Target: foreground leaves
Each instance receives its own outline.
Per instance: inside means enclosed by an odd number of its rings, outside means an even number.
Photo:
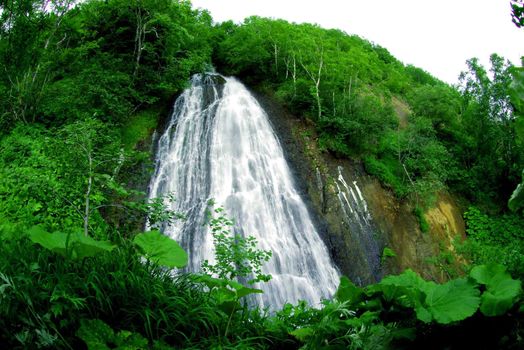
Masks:
[[[515,305],[522,290],[520,280],[513,280],[502,265],[483,265],[473,268],[469,277],[455,279],[443,284],[438,284],[431,281],[426,281],[413,271],[409,269],[397,276],[387,276],[381,282],[363,289],[356,286],[347,278],[342,276],[335,298],[341,302],[346,302],[352,308],[358,311],[392,312],[396,315],[401,314],[410,309],[414,311],[417,319],[425,323],[448,324],[464,320],[472,316],[479,310],[486,316],[499,316],[504,314]]]
[[[511,277],[501,265],[481,265],[473,268],[470,274],[477,282],[486,286],[486,290],[482,295],[482,299],[480,309],[483,314],[487,316],[498,316],[503,314],[512,307],[516,299],[521,292],[521,281],[512,279]]]
[[[188,261],[188,256],[184,249],[174,240],[162,234],[158,231],[149,231],[136,235],[133,242],[140,247],[145,256],[149,259],[161,265],[172,268],[181,268],[187,265]]]
[[[480,292],[476,287],[476,285],[463,278],[460,278],[441,285],[436,284],[427,290],[424,307],[431,315],[434,320],[442,324],[446,324],[457,321],[463,320],[473,315],[477,310],[480,303]]]
[[[70,257],[74,259],[82,259],[88,257],[93,257],[101,253],[112,251],[116,246],[108,241],[99,241],[84,235],[80,231],[68,233],[60,232],[49,233],[40,227],[36,226],[29,230],[29,237],[32,242],[38,244],[47,249],[66,257]]]
[[[93,320],[81,320],[81,325],[76,335],[84,341],[90,350],[107,350],[111,349],[134,350],[144,349],[148,347],[148,340],[138,333],[134,333],[125,330],[115,333],[113,329],[105,323],[97,318]]]

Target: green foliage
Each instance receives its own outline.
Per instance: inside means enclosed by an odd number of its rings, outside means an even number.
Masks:
[[[142,111],[130,117],[125,123],[122,129],[122,144],[126,150],[133,150],[140,143],[146,141],[148,137],[152,134],[157,125],[157,120],[160,114],[155,109]]]
[[[206,274],[195,276],[195,282],[201,283],[207,287],[209,291],[209,295],[215,302],[218,309],[232,317],[236,313],[234,312],[246,311],[247,304],[241,305],[240,300],[248,295],[264,293],[259,289],[246,287],[236,281],[222,278],[215,278]],[[224,334],[226,335],[229,330],[227,327]]]
[[[213,238],[213,242],[215,250],[215,264],[211,264],[206,259],[202,264],[202,269],[205,273],[212,274],[216,274],[219,278],[224,279],[233,280],[237,278],[246,278],[248,283],[252,284],[263,281],[266,282],[270,280],[272,276],[262,273],[262,264],[271,258],[271,252],[260,250],[256,247],[257,243],[256,238],[252,236],[245,238],[232,232],[233,221],[227,218],[222,207],[212,209],[213,202],[209,202],[210,206],[216,216],[209,212],[209,224]]]
[[[522,279],[524,268],[524,222],[520,214],[509,213],[504,215],[490,216],[482,212],[478,208],[472,207],[465,212],[464,216],[466,223],[467,240],[458,246],[459,250],[475,265],[499,263],[505,266],[509,272]]]
[[[445,85],[438,85],[434,86],[428,85],[423,85],[413,90],[408,99],[414,115],[423,116],[430,119],[434,128],[441,137],[445,137],[450,133],[450,129],[457,128],[457,117],[459,113],[460,103],[460,96],[458,92]]]
[[[337,300],[343,302],[348,302],[354,304],[360,301],[363,293],[362,289],[356,286],[345,276],[340,276],[340,283],[334,297]]]
[[[11,221],[22,221],[29,227],[42,223],[48,231],[73,231],[84,225],[84,233],[98,234],[107,228],[99,210],[111,205],[112,197],[126,192],[117,180],[119,176],[119,171],[128,159],[119,146],[118,140],[108,125],[94,119],[90,119],[53,130],[45,130],[37,126],[17,126],[10,135],[0,140],[0,147],[2,151],[0,172],[4,180],[0,187],[0,197],[4,204],[0,210],[0,215]],[[53,135],[61,136],[53,139]]]
[[[388,276],[375,286],[368,287],[368,296],[380,296],[389,302],[393,302],[403,307],[413,308],[418,319],[426,323],[434,321],[441,324],[446,324],[463,320],[471,316],[479,309],[485,316],[496,316],[504,314],[508,309],[514,305],[517,297],[521,292],[520,281],[513,280],[501,265],[494,265],[489,267],[483,266],[477,266],[471,272],[472,279],[466,278],[460,278],[452,280],[444,284],[437,284],[425,281],[409,269],[399,276]],[[481,294],[479,287],[474,281],[487,286],[486,290]],[[339,291],[347,289],[346,283],[341,284]]]
[[[368,96],[355,98],[351,103],[352,113],[336,115],[322,119],[317,123],[320,133],[320,145],[334,152],[335,154],[348,156],[356,154],[368,153],[376,150],[378,143],[388,129],[396,126],[396,120],[393,116],[391,107],[382,103],[379,98]]]
[[[163,196],[152,198],[144,202],[128,202],[126,205],[147,216],[147,222],[150,227],[157,228],[161,225],[172,225],[177,220],[184,220],[186,216],[168,208],[175,200],[173,193],[169,193]]]
[[[316,309],[303,302],[286,306],[272,314],[246,306],[245,296],[262,292],[233,280],[253,282],[270,280],[262,271],[262,264],[270,258],[270,252],[258,250],[253,237],[243,238],[231,232],[232,222],[217,208],[209,221],[216,247],[216,264],[204,263],[205,275],[186,275],[165,268],[185,266],[187,254],[173,241],[157,232],[142,233],[130,239],[148,216],[150,226],[169,224],[182,216],[167,209],[172,196],[144,201],[143,194],[129,188],[136,183],[136,169],[146,169],[148,156],[134,152],[156,125],[157,114],[185,85],[190,75],[216,64],[219,69],[267,86],[293,112],[315,124],[321,148],[343,157],[364,157],[366,168],[402,198],[409,197],[420,209],[445,184],[469,199],[499,209],[520,181],[523,167],[522,69],[512,69],[500,56],[492,56],[491,75],[475,59],[469,61],[459,93],[416,67],[403,65],[384,48],[340,31],[254,17],[237,26],[230,21],[214,27],[208,12],[194,11],[188,1],[148,0],[85,1],[72,8],[73,1],[52,0],[45,6],[31,0],[0,3],[0,63],[6,73],[0,76],[0,192],[0,342],[1,348],[219,348],[339,348],[362,349],[389,348],[521,348],[522,340],[521,281],[512,279],[503,267],[488,263],[501,262],[511,273],[522,278],[524,267],[519,191],[509,204],[518,213],[490,216],[471,208],[466,215],[469,238],[461,248],[475,265],[470,275],[441,284],[425,281],[412,271],[384,278],[380,283],[360,289],[343,276],[335,297]],[[392,101],[405,103],[412,113],[397,121]],[[383,258],[395,254],[384,248]],[[145,264],[142,253],[151,259]]]
[[[502,265],[484,265],[474,266],[469,275],[479,283],[485,285],[486,289],[482,295],[482,303],[480,309],[485,316],[498,316],[503,314],[514,305],[516,299],[522,292],[520,280],[513,280]]]
[[[459,172],[453,180],[469,198],[488,204],[494,202],[499,205],[506,202],[519,181],[520,173],[524,166],[522,156],[522,145],[517,143],[515,137],[517,123],[514,122],[515,116],[510,101],[511,90],[510,85],[512,80],[511,73],[514,69],[500,56],[494,54],[490,57],[491,63],[489,74],[483,66],[475,59],[467,60],[469,71],[461,74],[461,91],[463,99],[463,112],[461,118],[461,134],[458,134],[456,146],[450,146],[452,156],[465,166],[465,171]]]
[[[513,80],[510,85],[509,92],[512,105],[517,116],[515,123],[515,131],[517,139],[517,144],[524,145],[524,69],[521,67],[513,69]],[[524,208],[524,171],[523,169],[521,180],[521,182],[513,192],[508,202],[508,207],[513,211],[518,211]],[[522,5],[521,3],[520,14],[522,17]],[[512,5],[515,13],[515,5]]]
[[[145,256],[148,259],[160,265],[172,268],[176,267],[181,268],[187,265],[188,259],[187,253],[184,250],[176,241],[162,234],[158,231],[151,231],[139,234],[134,237],[133,242],[140,247]]]
[[[133,333],[129,331],[120,331],[116,334],[110,326],[98,319],[92,320],[80,320],[80,327],[76,333],[78,337],[82,339],[90,350],[110,350],[108,349],[135,350],[144,349],[148,347],[148,340],[138,333]]]
[[[515,25],[521,29],[524,25],[524,3],[520,0],[511,0],[510,2],[512,10],[512,20]]]
[[[384,247],[384,248],[381,255],[381,264],[385,264],[389,258],[393,258],[397,256],[397,255],[394,251],[394,250],[388,247]]]
[[[426,297],[421,310],[417,310],[417,316],[422,320],[426,322],[433,318],[437,323],[445,324],[462,320],[474,314],[480,305],[479,291],[474,284],[470,283],[467,279],[456,279],[441,285],[435,285],[426,291]]]
[[[483,266],[474,267],[470,274],[471,278],[460,278],[452,280],[444,284],[439,284],[425,281],[410,269],[397,276],[388,276],[376,285],[368,287],[366,295],[343,277],[336,295],[338,300],[347,301],[358,308],[360,302],[367,299],[367,304],[371,303],[369,298],[379,298],[390,303],[394,303],[400,306],[414,309],[419,320],[428,323],[434,321],[441,324],[446,324],[463,320],[471,316],[479,309],[485,316],[498,316],[503,314],[514,305],[521,292],[520,281],[511,279],[503,266],[499,265]],[[486,286],[486,290],[482,292],[482,297],[477,282]]]
[[[111,252],[116,246],[107,241],[98,241],[88,236],[83,235],[80,231],[67,233],[59,232],[48,233],[40,227],[36,226],[28,231],[30,241],[34,243],[38,244],[47,249],[63,256],[75,259],[83,259],[87,257],[92,257],[105,252]]]
[[[189,76],[194,72],[203,70],[209,64],[211,53],[210,35],[211,19],[208,14],[193,10],[189,2],[174,2],[166,0],[142,1],[85,1],[73,8],[71,4],[76,1],[53,0],[47,7],[28,1],[6,3],[2,15],[5,19],[6,30],[1,34],[0,61],[8,74],[2,76],[0,85],[9,92],[1,113],[3,125],[16,120],[25,123],[41,121],[55,126],[94,116],[102,120],[121,124],[136,110],[156,103],[160,98],[164,102],[183,87]]]
[[[429,230],[430,229],[429,224],[426,219],[424,214],[424,210],[423,209],[419,207],[415,207],[413,211],[413,212],[418,220],[420,229],[423,233],[427,233]]]
[[[517,185],[517,186],[513,192],[508,202],[508,207],[513,211],[518,211],[524,208],[524,171],[523,169],[522,179],[523,182]]]
[[[385,184],[394,190],[395,194],[400,198],[402,198],[406,196],[408,192],[408,188],[406,184],[402,181],[402,175],[397,175],[400,170],[394,161],[388,161],[388,159],[383,159],[379,160],[373,157],[366,157],[364,160],[364,164],[367,172],[377,177]]]
[[[484,289],[484,281],[479,285],[474,278],[475,272],[469,277],[452,280],[444,284],[438,284],[424,280],[410,269],[400,275],[386,277],[378,284],[360,288],[351,283],[346,277],[342,276],[334,301],[325,301],[322,309],[318,310],[287,306],[278,314],[296,322],[285,326],[292,328],[288,333],[301,342],[304,348],[313,349],[325,346],[340,346],[357,349],[380,348],[423,348],[434,346],[438,348],[460,344],[477,344],[481,346],[489,344],[496,347],[497,342],[487,336],[477,334],[480,329],[493,332],[495,327],[490,323],[477,323],[471,332],[464,325],[470,320],[478,320],[481,314],[488,316],[482,306],[490,292]],[[505,284],[515,284],[501,266],[487,269],[483,265],[477,270],[483,272],[488,280],[497,280],[496,293],[505,294]],[[517,289],[512,290],[514,299],[507,305],[514,308],[518,300],[516,292],[520,292],[520,283]],[[464,342],[444,336],[451,333],[464,338]],[[483,340],[474,340],[475,335]]]
[[[0,255],[0,338],[3,346],[10,348],[30,347],[38,341],[45,341],[43,337],[55,339],[52,348],[77,348],[81,346],[75,336],[81,319],[89,319],[95,316],[115,330],[118,335],[121,329],[139,333],[150,341],[162,338],[172,346],[184,348],[194,342],[207,341],[223,335],[229,316],[220,311],[214,302],[191,277],[181,275],[175,276],[164,268],[153,264],[143,264],[133,245],[125,241],[109,254],[100,254],[80,260],[66,259],[48,250],[36,249],[33,244],[24,238],[2,243]],[[235,318],[229,328],[236,329],[241,319]],[[250,328],[243,326],[242,334]]]

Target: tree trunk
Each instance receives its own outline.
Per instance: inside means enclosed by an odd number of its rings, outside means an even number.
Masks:
[[[88,154],[89,173],[88,178],[88,182],[85,199],[85,208],[84,217],[84,234],[87,238],[88,234],[89,225],[90,209],[90,195],[92,187],[93,171],[93,162],[91,154]]]
[[[307,74],[312,80],[314,82],[315,88],[315,97],[317,104],[318,113],[317,117],[319,121],[321,118],[322,111],[321,110],[321,103],[319,87],[320,87],[321,78],[323,66],[323,47],[321,47],[319,62],[318,72],[316,76],[314,76],[312,72],[307,68],[301,60],[300,63]]]

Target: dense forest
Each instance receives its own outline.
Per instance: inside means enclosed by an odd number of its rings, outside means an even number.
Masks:
[[[470,58],[457,86],[450,86],[417,67],[402,64],[383,47],[341,31],[259,17],[248,18],[242,23],[215,23],[208,12],[193,9],[189,1],[161,0],[47,0],[0,1],[0,287],[0,347],[5,348],[78,348],[101,349],[238,348],[285,349],[522,348],[524,332],[521,280],[524,276],[524,170],[524,70],[494,53],[487,68],[476,58]],[[174,100],[187,85],[192,74],[214,70],[237,77],[253,88],[270,96],[315,128],[319,149],[339,157],[362,161],[368,174],[374,176],[401,201],[410,201],[424,231],[424,211],[432,206],[438,192],[446,189],[462,202],[468,238],[455,247],[464,265],[456,278],[442,284],[424,280],[410,269],[363,288],[342,277],[336,295],[319,306],[288,304],[275,313],[248,307],[246,296],[261,291],[236,281],[235,277],[255,275],[256,281],[270,280],[259,269],[272,253],[256,249],[255,241],[231,236],[230,218],[217,207],[208,222],[216,237],[217,264],[204,264],[202,273],[183,273],[176,269],[184,266],[188,257],[178,244],[157,231],[143,232],[146,216],[152,226],[180,219],[184,215],[168,209],[169,197],[148,201],[145,191],[153,166],[151,135],[167,116]],[[522,1],[512,1],[513,23],[524,26]],[[398,106],[402,106],[410,112],[399,119]]]

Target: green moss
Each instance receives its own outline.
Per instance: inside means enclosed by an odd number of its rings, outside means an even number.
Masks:
[[[388,259],[389,258],[393,258],[397,256],[393,249],[392,249],[388,247],[384,247],[381,257],[381,263],[382,265],[385,264]]]
[[[402,182],[402,178],[396,175],[396,165],[394,162],[390,162],[386,159],[378,159],[374,157],[367,157],[364,159],[364,163],[366,171],[372,175],[378,177],[381,182],[392,189],[399,198],[404,198],[407,194],[408,190],[405,184]]]
[[[427,233],[429,230],[429,224],[425,218],[423,209],[419,207],[415,207],[413,211],[414,215],[417,217],[419,224],[420,229],[423,233]]]
[[[122,142],[126,150],[133,150],[139,143],[147,140],[151,135],[157,124],[159,113],[159,111],[155,109],[150,109],[141,111],[129,118],[122,128]]]

